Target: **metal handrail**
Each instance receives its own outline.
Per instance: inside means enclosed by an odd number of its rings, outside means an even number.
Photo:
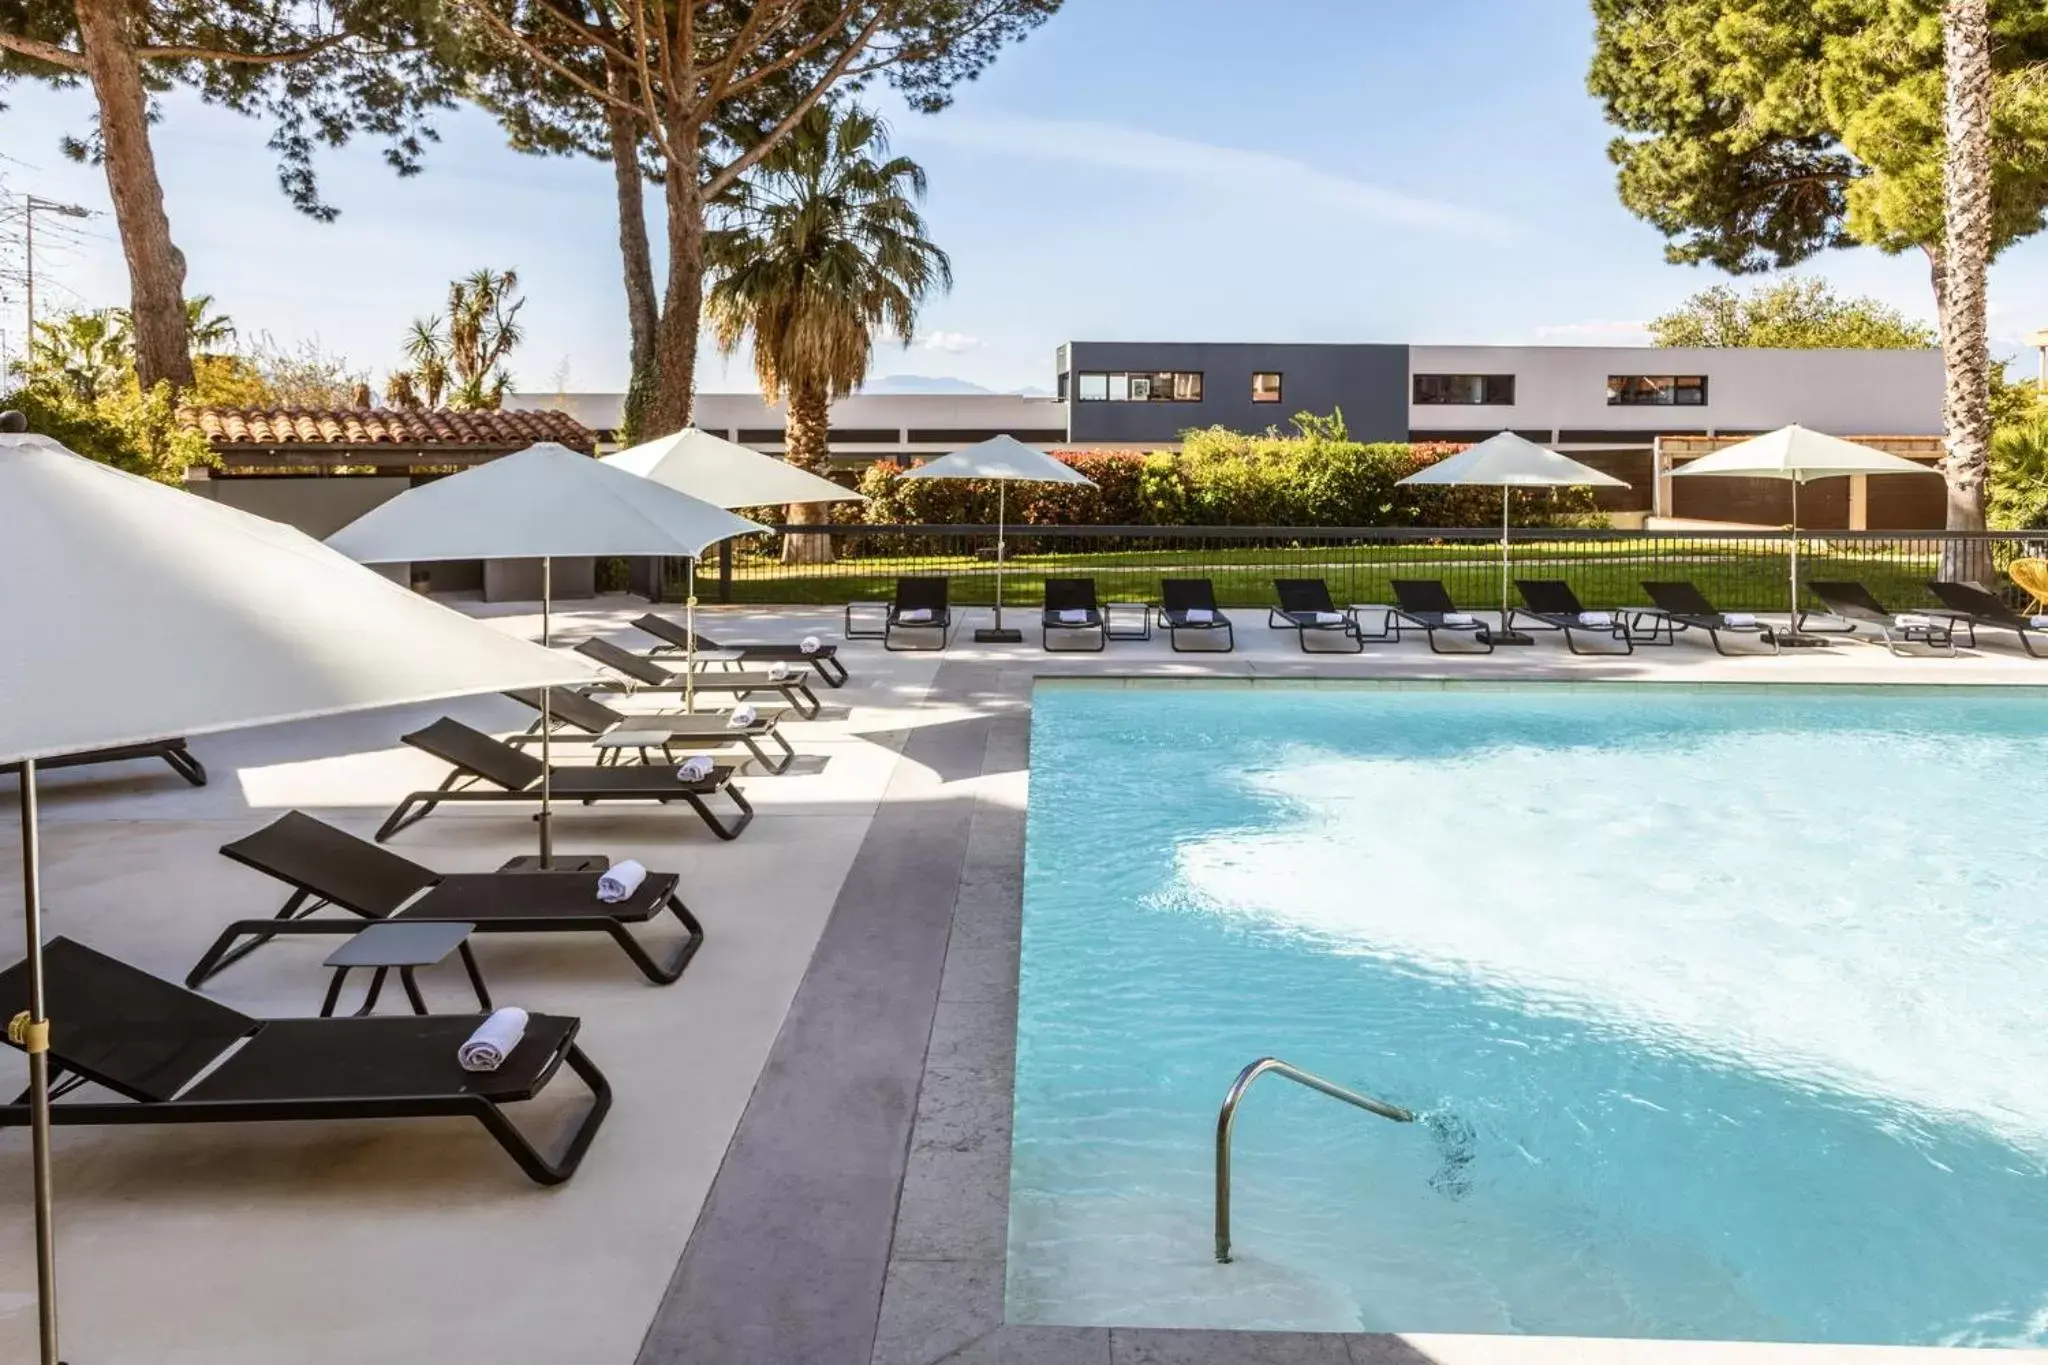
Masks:
[[[1350,1090],[1272,1056],[1253,1061],[1239,1073],[1221,1106],[1217,1122],[1215,1168],[1215,1257],[1220,1264],[1231,1261],[1230,1244],[1231,1142],[1238,1106],[1253,1082],[1270,1072],[1389,1120],[1406,1123],[1416,1120],[1412,1111]]]

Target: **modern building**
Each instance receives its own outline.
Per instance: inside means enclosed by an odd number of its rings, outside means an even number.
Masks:
[[[1342,411],[1351,435],[1360,440],[1470,442],[1510,429],[1629,481],[1630,490],[1601,496],[1609,510],[1706,521],[1783,522],[1784,486],[1749,480],[1669,480],[1670,462],[1703,452],[1725,438],[1757,434],[1790,423],[1875,442],[1910,458],[1939,459],[1943,373],[1938,351],[1698,349],[1072,341],[1059,348],[1055,362],[1056,396],[855,394],[832,405],[831,454],[845,465],[929,457],[1002,433],[1044,448],[1171,450],[1186,430],[1217,425],[1248,431],[1287,426],[1295,413]],[[1817,488],[1802,504],[1802,519],[1815,527],[1924,528],[1942,522],[1942,490],[1936,480],[1899,476]],[[765,451],[783,450],[783,413],[753,394],[711,394],[697,398],[696,425]],[[615,394],[517,394],[511,406],[564,410],[608,442],[617,429],[623,399]]]

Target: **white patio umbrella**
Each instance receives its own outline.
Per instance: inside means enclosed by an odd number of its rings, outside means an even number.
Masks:
[[[1626,482],[1539,445],[1507,430],[1399,481],[1405,485],[1501,487],[1501,632],[1493,637],[1497,643],[1532,644],[1531,636],[1508,631],[1510,566],[1509,522],[1509,494],[1513,488],[1542,487],[1629,487]]]
[[[551,562],[556,557],[673,556],[689,558],[693,567],[688,601],[689,629],[694,639],[694,562],[706,547],[728,537],[766,529],[709,503],[617,469],[555,443],[543,443],[402,493],[329,537],[327,545],[363,563],[538,557],[542,562],[542,645],[551,645]],[[542,809],[539,821],[540,867],[551,867],[551,693],[542,689]],[[686,709],[694,708],[694,657],[685,662]]]
[[[1937,468],[1793,424],[1718,450],[1672,470],[1672,477],[1741,477],[1779,479],[1791,483],[1789,633],[1778,637],[1780,645],[1810,646],[1826,643],[1798,632],[1799,535],[1798,528],[1798,492],[1801,485],[1816,479],[1876,474],[1939,474]]]
[[[777,458],[692,427],[600,458],[600,463],[644,477],[722,508],[732,508],[866,500],[865,495]]]
[[[410,593],[288,527],[83,459],[48,438],[13,433],[17,418],[0,427],[0,580],[15,585],[6,605],[11,644],[0,656],[0,763],[19,763],[27,1008],[8,1024],[9,1037],[28,1052],[41,1360],[54,1365],[57,1347],[49,1143],[48,1008],[43,977],[37,760],[89,750],[512,688],[573,682],[597,675],[584,660],[552,653]]]
[[[1003,568],[1006,556],[1006,488],[1008,482],[1051,482],[1094,486],[1092,481],[1070,466],[1007,435],[1001,435],[911,469],[901,476],[906,479],[942,478],[997,481],[999,492],[995,628],[976,631],[975,640],[987,643],[1020,643],[1021,631],[1003,628]]]

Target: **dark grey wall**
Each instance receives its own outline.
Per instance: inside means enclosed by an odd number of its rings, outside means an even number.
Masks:
[[[1292,415],[1305,410],[1324,415],[1341,407],[1353,438],[1372,441],[1405,441],[1408,437],[1408,347],[1394,344],[1113,343],[1076,341],[1062,348],[1068,364],[1069,439],[1075,443],[1174,442],[1185,429],[1217,425],[1252,432],[1276,425],[1285,429]],[[1076,377],[1081,371],[1194,370],[1204,374],[1202,403],[1080,402]],[[1258,404],[1251,402],[1251,375],[1270,370],[1283,375],[1281,402]]]

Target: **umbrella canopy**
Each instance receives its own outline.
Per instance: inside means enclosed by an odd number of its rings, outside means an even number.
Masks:
[[[648,481],[557,444],[542,444],[412,489],[374,509],[328,538],[327,545],[363,563],[466,559],[559,558],[591,556],[696,556],[721,539],[766,529],[706,501]]]
[[[1822,478],[1859,475],[1938,472],[1933,467],[1794,424],[1727,447],[1672,469],[1673,477],[1710,476],[1772,478],[1802,483]]]
[[[723,508],[866,500],[865,496],[813,473],[702,430],[691,428],[602,457],[599,463],[637,475]]]
[[[1060,483],[1093,485],[1093,481],[1066,464],[1007,435],[1000,435],[906,471],[901,477],[908,479],[941,478]]]
[[[598,673],[412,593],[289,527],[87,460],[40,436],[0,435],[0,577],[13,585],[6,616],[15,645],[0,655],[0,763],[483,692],[590,680]]]
[[[58,1356],[49,1135],[49,1013],[41,962],[40,854],[34,760],[59,754],[489,691],[578,681],[595,675],[580,659],[557,655],[418,597],[292,529],[76,456],[52,440],[0,431],[0,579],[14,586],[7,609],[14,644],[0,658],[0,761],[25,761],[21,786],[23,904],[28,1008],[8,1029],[28,1054],[41,1360],[54,1365]]]
[[[1626,482],[1509,432],[1504,431],[1457,454],[1440,461],[1400,481],[1407,485],[1431,485],[1525,487],[1627,487]]]

